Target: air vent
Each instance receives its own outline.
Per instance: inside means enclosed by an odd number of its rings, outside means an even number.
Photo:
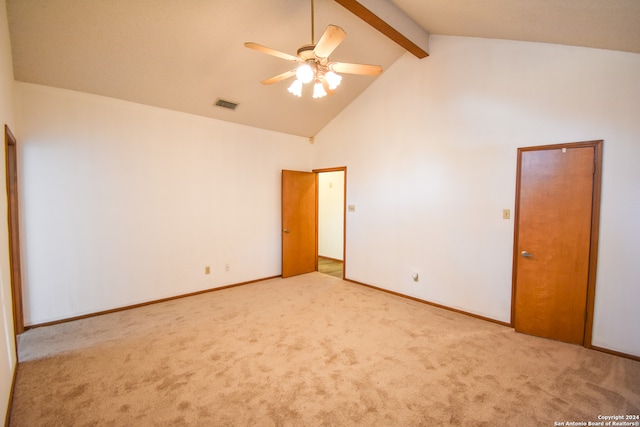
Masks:
[[[238,105],[237,103],[232,102],[218,98],[216,100],[214,105],[220,107],[232,110],[235,110]]]

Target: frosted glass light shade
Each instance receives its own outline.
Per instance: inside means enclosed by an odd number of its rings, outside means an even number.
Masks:
[[[314,76],[314,72],[311,66],[310,65],[306,63],[300,66],[299,66],[296,72],[296,76],[298,80],[304,84],[308,83],[312,81]]]
[[[314,86],[314,89],[313,98],[321,98],[327,95],[327,94],[323,86],[320,82],[316,82]]]
[[[328,71],[325,75],[325,78],[331,90],[335,90],[340,84],[343,77],[339,75],[332,71]]]
[[[288,89],[289,92],[294,95],[300,97],[302,96],[302,82],[299,80],[294,80],[294,81],[290,86]]]

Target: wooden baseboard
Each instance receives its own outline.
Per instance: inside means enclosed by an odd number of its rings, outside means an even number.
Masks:
[[[344,280],[349,282],[374,289],[394,295],[412,300],[446,310],[454,312],[476,318],[482,320],[498,324],[503,326],[512,327],[510,323],[503,322],[498,320],[482,316],[472,313],[439,304],[426,300],[410,296],[393,291],[360,282],[345,278]]]
[[[14,392],[16,381],[19,364],[16,359],[16,364],[14,368],[13,373],[9,394],[5,417],[5,421],[4,426],[7,427],[9,426],[11,411]]]
[[[446,306],[399,293],[382,288],[346,278],[343,280],[356,284],[374,289],[394,295],[412,300],[429,305],[466,315],[482,320],[498,324],[512,328],[512,324],[500,321],[464,311]],[[588,346],[587,348],[593,349],[593,350],[636,361],[640,361],[640,357],[633,355],[595,346]]]
[[[213,292],[258,282],[280,277],[282,276],[278,275],[248,281],[204,290],[174,296],[126,306],[116,308],[82,315],[33,325],[25,325],[25,330],[54,325],[83,319],[118,312],[150,305],[169,301],[189,297],[206,293]]]
[[[68,322],[102,315],[131,309],[159,303],[222,290],[281,277],[282,276],[278,275],[229,285],[194,292],[132,305],[58,320],[44,323],[25,326],[25,330],[54,325]],[[375,286],[345,278],[345,281],[415,301],[482,320],[513,328],[512,324],[450,307]],[[640,356],[633,355],[597,346],[588,346],[593,350],[636,361],[640,361]],[[5,419],[5,427],[8,426],[11,405],[16,377],[19,363],[15,367],[10,391],[9,402]]]
[[[640,356],[637,356],[612,350],[596,346],[590,346],[591,349],[616,356],[629,359],[636,361],[640,361]]]

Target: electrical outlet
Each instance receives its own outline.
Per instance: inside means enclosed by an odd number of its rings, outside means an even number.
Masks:
[[[207,275],[211,273],[211,269],[210,266],[205,266],[205,275]]]
[[[226,263],[228,264],[225,264],[224,269],[225,267],[225,272],[229,272],[230,270],[230,264]]]

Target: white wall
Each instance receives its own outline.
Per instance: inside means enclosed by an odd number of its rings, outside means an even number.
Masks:
[[[343,260],[344,212],[344,171],[334,171],[330,172],[323,172],[318,174],[318,255],[339,260]]]
[[[430,57],[419,61],[407,53],[375,81],[373,85],[316,136],[314,169],[343,163],[350,169],[346,203],[356,205],[356,212],[347,212],[347,242],[348,278],[506,322],[510,321],[513,229],[513,220],[502,220],[502,208],[514,209],[517,147],[604,139],[603,189],[593,345],[640,356],[640,311],[637,307],[640,295],[640,192],[637,188],[640,178],[640,55],[618,52],[544,44],[439,36],[431,36]],[[414,284],[410,275],[420,272],[420,281]]]
[[[640,55],[553,45],[481,39],[432,36],[430,58],[418,60],[408,54],[400,59],[308,145],[304,139],[91,95],[20,83],[16,84],[17,135],[21,149],[24,274],[26,323],[33,324],[233,283],[280,274],[280,168],[306,170],[346,164],[350,174],[346,201],[357,209],[347,214],[348,278],[506,322],[510,318],[513,221],[501,219],[502,208],[514,209],[516,147],[598,139],[605,140],[600,246],[593,345],[640,356],[639,324],[640,276],[640,193],[635,189],[640,177],[637,161],[640,156]],[[1,255],[4,294],[6,257]],[[213,266],[213,275],[203,275],[205,265]],[[420,272],[418,284],[410,277]]]
[[[0,215],[2,226],[0,226],[0,368],[0,404],[5,410],[1,413],[6,413],[13,375],[16,364],[16,357],[13,327],[13,320],[8,241],[7,214],[5,157],[5,151],[3,147],[0,151]],[[2,135],[2,143],[4,148],[4,125],[6,124],[14,131],[12,94],[13,90],[13,67],[12,63],[5,0],[0,0],[0,131]]]
[[[187,293],[281,274],[280,197],[280,169],[310,169],[311,146],[306,139],[93,95],[16,82],[16,110],[20,146],[24,265],[25,323],[31,325]],[[212,275],[204,275],[205,266],[212,266]]]

